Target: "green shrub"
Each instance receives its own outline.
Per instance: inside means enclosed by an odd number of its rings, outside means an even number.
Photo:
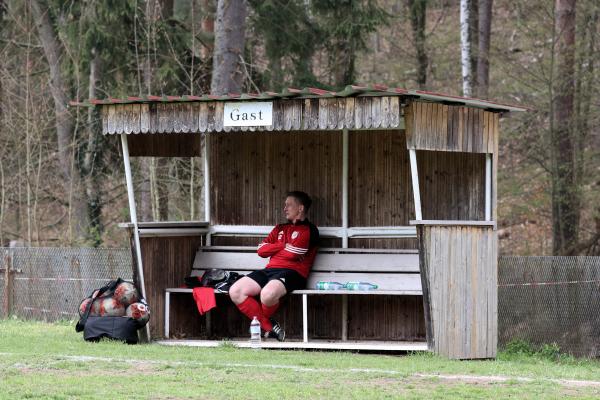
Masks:
[[[513,339],[504,348],[501,354],[504,358],[524,357],[532,357],[537,359],[553,361],[567,361],[572,358],[569,354],[561,353],[560,346],[556,343],[544,344],[537,346],[523,339]]]
[[[503,351],[506,355],[513,356],[519,356],[521,355],[532,356],[537,352],[531,343],[523,339],[514,339],[507,343]]]

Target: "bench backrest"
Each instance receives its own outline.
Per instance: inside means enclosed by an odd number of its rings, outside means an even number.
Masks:
[[[377,284],[381,290],[392,290],[421,291],[421,282],[419,274],[419,257],[417,252],[413,250],[357,249],[346,249],[332,248],[330,249],[320,249],[317,255],[307,284],[307,288],[314,288],[317,281],[336,281],[342,283],[353,281],[362,281]],[[255,247],[213,247],[199,248],[194,261],[192,275],[200,276],[207,269],[215,268],[235,271],[245,274],[255,270],[264,268],[269,261],[257,255]]]

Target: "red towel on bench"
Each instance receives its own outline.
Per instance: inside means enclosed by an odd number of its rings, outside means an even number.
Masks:
[[[216,300],[214,290],[214,288],[206,287],[197,287],[193,289],[193,296],[197,306],[198,310],[201,315],[216,307]]]

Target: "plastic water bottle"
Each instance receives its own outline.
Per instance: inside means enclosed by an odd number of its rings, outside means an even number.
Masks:
[[[316,285],[316,289],[319,290],[338,290],[343,289],[344,285],[338,282],[337,282],[318,281]]]
[[[374,290],[378,288],[378,285],[373,284],[366,282],[347,282],[343,287],[347,290]]]
[[[252,319],[250,326],[250,347],[253,349],[257,349],[257,350],[261,348],[261,329],[260,324],[256,316]]]

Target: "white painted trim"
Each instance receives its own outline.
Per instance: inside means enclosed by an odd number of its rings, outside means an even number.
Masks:
[[[411,174],[413,190],[414,199],[415,207],[415,216],[416,220],[422,220],[421,204],[419,184],[418,176],[417,163],[416,153],[415,149],[409,149],[410,162],[411,166]]]
[[[492,154],[486,153],[485,178],[485,221],[492,221],[491,211],[492,207]]]
[[[483,221],[461,220],[411,220],[410,223],[412,225],[429,225],[452,226],[489,226],[496,227],[496,221]]]
[[[307,295],[303,293],[302,297],[302,301],[303,329],[303,342],[306,343],[308,342],[308,327],[307,306]]]
[[[204,218],[209,224],[211,219],[210,208],[210,184],[209,149],[209,139],[207,134],[203,135],[204,143],[204,199],[205,213]],[[205,245],[211,245],[211,240],[210,233],[207,233],[205,240]]]
[[[248,225],[214,225],[209,227],[210,234],[214,235],[229,236],[256,236],[254,237],[266,236],[270,233],[274,226]],[[320,236],[341,237],[340,227],[319,227]]]
[[[208,228],[203,228],[171,229],[165,228],[161,229],[157,228],[152,229],[144,228],[138,228],[140,237],[163,237],[186,236],[201,236],[206,234],[209,232]]]
[[[165,338],[169,340],[170,322],[170,291],[167,290],[165,293],[165,309],[164,313],[165,317],[164,324],[164,330]]]
[[[348,235],[352,238],[395,238],[416,237],[416,228],[409,226],[392,226],[390,227],[353,227],[348,229]]]
[[[197,228],[207,228],[209,224],[204,221],[155,221],[151,222],[138,222],[138,229],[146,229],[157,228],[164,229]],[[118,228],[132,228],[133,224],[130,222],[126,223],[118,223]]]
[[[360,350],[383,351],[428,351],[427,342],[407,342],[399,341],[395,342],[389,341],[360,341],[344,342],[327,340],[306,342],[287,340],[283,342],[273,341],[265,341],[260,345],[263,349],[267,348],[278,349],[317,349],[340,350]],[[225,343],[221,340],[163,340],[155,342],[160,345],[200,347],[218,347]],[[232,344],[239,348],[250,348],[249,340],[244,338],[231,340],[227,342]]]
[[[342,294],[342,310],[341,314],[342,319],[341,324],[342,322],[342,327],[341,340],[344,342],[348,340],[348,295],[344,294],[343,296]]]
[[[416,237],[416,228],[409,226],[397,226],[383,227],[352,227],[347,229],[347,235],[351,238],[397,238]],[[214,225],[209,227],[209,231],[211,235],[229,236],[245,236],[256,237],[267,236],[273,228],[272,226],[250,225]],[[321,237],[326,237],[343,238],[344,232],[344,227],[318,227]]]
[[[137,217],[131,170],[130,157],[128,147],[127,135],[124,132],[121,137],[125,174],[127,188],[131,222],[133,225],[134,239],[134,243],[136,258],[137,269],[139,280],[140,289],[144,298],[146,298],[145,282],[143,268],[141,251],[140,238],[137,223]],[[150,340],[150,333],[149,324],[146,324],[146,329],[148,340]]]
[[[300,290],[295,290],[289,293],[292,295],[300,295],[304,296],[311,295],[391,295],[414,296],[418,296],[422,295],[422,290],[378,290],[380,289],[372,290],[329,290],[304,289]],[[164,293],[186,293],[193,294],[193,289],[189,288],[166,288]],[[215,289],[215,294],[226,294],[216,290]]]
[[[349,133],[348,129],[343,129],[342,136],[343,157],[342,174],[342,248],[348,248],[348,206],[349,208],[348,199],[348,190],[349,168]]]

